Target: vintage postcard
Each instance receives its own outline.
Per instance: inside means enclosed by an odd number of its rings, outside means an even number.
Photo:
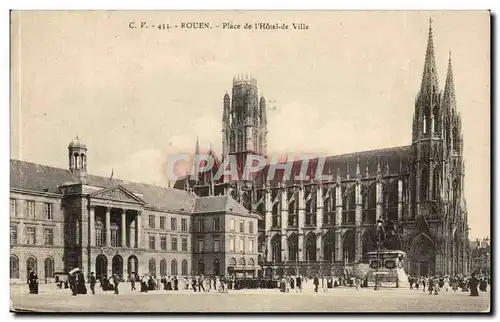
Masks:
[[[11,11],[10,295],[13,312],[490,312],[490,242],[490,11]]]

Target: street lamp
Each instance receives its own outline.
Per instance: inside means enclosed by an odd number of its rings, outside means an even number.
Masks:
[[[384,230],[384,220],[380,217],[377,221],[377,230],[378,240],[377,259],[377,267],[375,279],[375,283],[374,290],[379,290],[380,286],[379,285],[379,275],[380,261],[381,241],[381,236]]]

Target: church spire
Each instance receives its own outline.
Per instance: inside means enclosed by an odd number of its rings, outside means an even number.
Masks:
[[[195,149],[195,156],[198,156],[200,154],[199,141],[199,137],[197,136],[196,144]]]
[[[427,48],[426,53],[424,67],[421,85],[421,93],[436,93],[438,90],[438,79],[435,61],[434,44],[433,40],[432,21],[431,17],[429,24],[429,28]]]
[[[449,54],[449,58],[447,74],[445,83],[444,94],[443,93],[444,102],[446,109],[447,110],[456,108],[455,93],[453,77],[452,65],[451,52],[450,50]]]

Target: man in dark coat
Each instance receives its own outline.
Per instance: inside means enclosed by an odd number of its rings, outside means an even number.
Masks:
[[[314,286],[314,290],[317,294],[318,290],[319,280],[317,275],[316,274],[313,281]]]
[[[173,280],[174,286],[174,290],[177,291],[178,289],[178,280],[176,276],[174,276]]]
[[[297,291],[298,293],[299,291],[302,292],[302,279],[301,275],[298,275],[296,279]]]
[[[135,285],[136,280],[135,273],[136,272],[131,272],[130,279],[131,287],[131,291],[136,290]]]
[[[80,294],[87,294],[87,290],[83,273],[82,272],[78,272],[76,276],[77,280],[77,293]]]
[[[96,278],[93,271],[92,273],[91,271],[89,278],[90,288],[93,296],[94,294],[95,296],[95,287],[97,280],[96,282]]]
[[[70,274],[68,277],[70,288],[72,292],[72,295],[75,296],[77,295],[77,278],[75,274]]]
[[[28,278],[27,283],[29,287],[29,293],[32,294],[36,294],[35,291],[36,276],[35,272],[31,269],[29,269]]]
[[[119,290],[118,288],[120,280],[118,274],[114,274],[113,277],[114,290],[114,294],[119,294]]]

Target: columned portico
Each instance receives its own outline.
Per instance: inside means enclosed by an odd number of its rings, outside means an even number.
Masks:
[[[107,207],[106,206],[105,219],[105,227],[106,231],[105,236],[106,239],[105,246],[110,247],[111,247],[111,213],[110,215],[111,208]]]

